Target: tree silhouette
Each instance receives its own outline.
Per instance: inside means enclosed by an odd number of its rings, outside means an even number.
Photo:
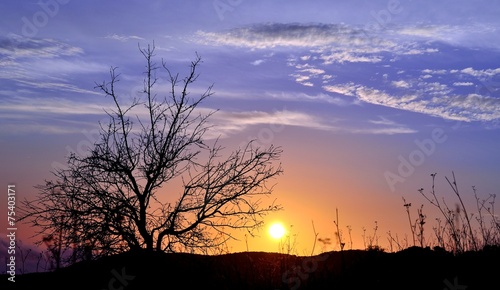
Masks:
[[[272,202],[263,206],[261,198],[272,194],[273,186],[268,182],[282,173],[281,164],[274,165],[280,158],[282,151],[280,147],[271,146],[267,148],[257,147],[252,141],[223,157],[224,148],[215,141],[208,142],[204,135],[211,127],[207,121],[214,111],[204,114],[197,107],[212,94],[212,85],[198,97],[191,97],[187,88],[197,80],[197,69],[201,62],[199,55],[191,62],[189,74],[181,80],[178,74],[172,74],[162,59],[161,66],[154,63],[155,49],[154,45],[139,49],[145,59],[146,65],[143,91],[140,98],[134,99],[131,105],[123,106],[116,90],[119,77],[115,67],[110,70],[110,81],[96,84],[96,88],[112,99],[115,109],[106,111],[110,121],[106,124],[100,124],[100,138],[84,157],[71,153],[67,161],[68,168],[54,171],[55,180],[36,186],[39,190],[37,198],[23,201],[24,212],[22,219],[40,229],[39,234],[60,237],[64,248],[82,249],[82,255],[88,255],[89,244],[95,256],[106,255],[136,249],[143,249],[172,252],[181,251],[205,251],[217,247],[233,237],[232,229],[242,229],[251,232],[262,225],[262,217],[270,212],[280,210],[281,206]],[[162,98],[154,92],[159,85],[158,70],[166,74],[170,92]],[[177,191],[172,184],[182,184]]]

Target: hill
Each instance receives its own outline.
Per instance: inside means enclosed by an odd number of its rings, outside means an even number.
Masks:
[[[79,263],[55,272],[18,275],[15,283],[9,282],[6,275],[1,275],[1,289],[10,289],[13,285],[17,289],[33,289],[41,287],[51,289],[83,289],[87,290],[116,289],[128,290],[139,289],[168,289],[172,288],[195,289],[417,289],[451,289],[500,289],[500,247],[495,247],[456,255],[446,252],[414,247],[395,253],[388,253],[377,250],[351,250],[339,252],[328,252],[317,256],[305,257],[275,253],[255,252],[246,252],[212,256],[178,253],[130,252],[93,261]]]

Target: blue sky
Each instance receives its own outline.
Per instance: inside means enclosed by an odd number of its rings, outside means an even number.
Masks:
[[[191,92],[196,95],[214,83],[214,94],[201,109],[218,109],[212,120],[220,136],[229,148],[256,137],[264,146],[271,142],[284,148],[284,175],[278,182],[277,197],[285,206],[285,212],[272,217],[295,226],[301,239],[310,236],[310,221],[315,220],[324,235],[331,235],[332,208],[338,207],[361,235],[361,227],[370,228],[375,219],[386,229],[406,231],[401,196],[423,203],[415,189],[430,185],[430,172],[442,177],[456,171],[466,194],[470,195],[470,186],[476,185],[484,195],[500,193],[500,133],[500,4],[495,1],[417,1],[413,0],[335,1],[262,1],[237,0],[193,1],[74,1],[69,0],[25,1],[8,0],[0,2],[0,134],[2,183],[17,183],[25,197],[35,192],[32,186],[50,177],[54,164],[62,163],[68,151],[81,151],[95,136],[98,121],[106,118],[103,109],[112,105],[94,85],[108,79],[111,65],[121,73],[119,90],[124,102],[130,101],[142,86],[144,63],[138,49],[154,42],[159,63],[162,58],[172,71],[184,74],[197,52],[201,56],[200,77]],[[443,182],[443,194],[450,193]],[[413,169],[403,168],[406,161]]]

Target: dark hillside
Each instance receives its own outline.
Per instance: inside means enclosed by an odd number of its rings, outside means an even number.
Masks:
[[[496,247],[477,252],[465,253],[457,256],[441,251],[413,247],[397,253],[387,253],[376,250],[363,251],[357,250],[325,253],[321,255],[310,257],[300,257],[275,253],[253,252],[238,253],[216,256],[209,256],[190,254],[171,254],[144,252],[126,253],[90,262],[80,263],[56,272],[46,273],[35,273],[16,276],[16,283],[8,282],[4,274],[1,278],[1,289],[14,284],[17,289],[33,289],[42,287],[50,289],[121,289],[125,290],[142,289],[166,289],[182,287],[184,289],[420,289],[468,289],[500,289],[500,249]]]

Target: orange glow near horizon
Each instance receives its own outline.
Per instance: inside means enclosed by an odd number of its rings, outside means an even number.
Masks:
[[[427,223],[425,229],[425,244],[432,247],[436,242],[432,228],[435,224],[435,219],[440,217],[440,213],[421,197],[417,189],[423,187],[428,189],[431,181],[429,172],[439,172],[437,184],[439,195],[453,202],[454,197],[443,177],[449,174],[444,168],[424,165],[410,177],[398,185],[400,189],[395,192],[390,191],[384,179],[384,170],[393,170],[397,168],[395,152],[406,152],[403,150],[395,151],[386,140],[373,138],[374,145],[386,149],[379,151],[376,155],[361,149],[358,140],[352,142],[345,140],[340,136],[325,137],[321,132],[307,132],[300,135],[302,140],[315,140],[314,150],[297,141],[297,128],[287,127],[280,133],[276,135],[273,144],[283,145],[284,151],[282,158],[284,174],[273,180],[271,185],[275,185],[271,196],[262,197],[262,208],[274,202],[283,206],[283,210],[271,213],[263,218],[262,228],[255,231],[255,237],[248,235],[246,231],[235,231],[230,233],[237,239],[228,241],[226,251],[233,252],[254,251],[277,252],[282,251],[279,244],[280,239],[271,239],[267,230],[272,223],[279,221],[287,231],[282,240],[288,243],[288,235],[293,246],[292,254],[303,255],[319,254],[326,251],[340,250],[334,222],[336,208],[339,212],[339,225],[345,250],[366,248],[370,240],[388,251],[396,251],[401,247],[412,246],[413,242],[407,216],[401,197],[414,205],[411,209],[412,219],[416,219],[416,210],[422,204]],[[20,198],[31,197],[37,192],[31,185],[42,183],[42,178],[53,178],[49,173],[52,159],[41,153],[39,163],[47,166],[29,166],[31,160],[10,160],[15,164],[26,169],[23,175],[23,180],[16,183]],[[161,200],[175,202],[179,180],[169,183],[167,189],[159,193]],[[27,245],[36,239],[31,238],[34,229],[25,224],[19,224],[18,239]],[[464,196],[471,193],[465,186],[476,183],[481,185],[481,180],[470,178],[466,172],[461,171],[456,177],[464,189]],[[228,148],[235,148],[246,135],[236,138],[228,138],[223,141]],[[14,172],[6,172],[6,180],[16,180]],[[6,229],[6,220],[1,220],[0,225]],[[482,196],[491,191],[481,188]]]

